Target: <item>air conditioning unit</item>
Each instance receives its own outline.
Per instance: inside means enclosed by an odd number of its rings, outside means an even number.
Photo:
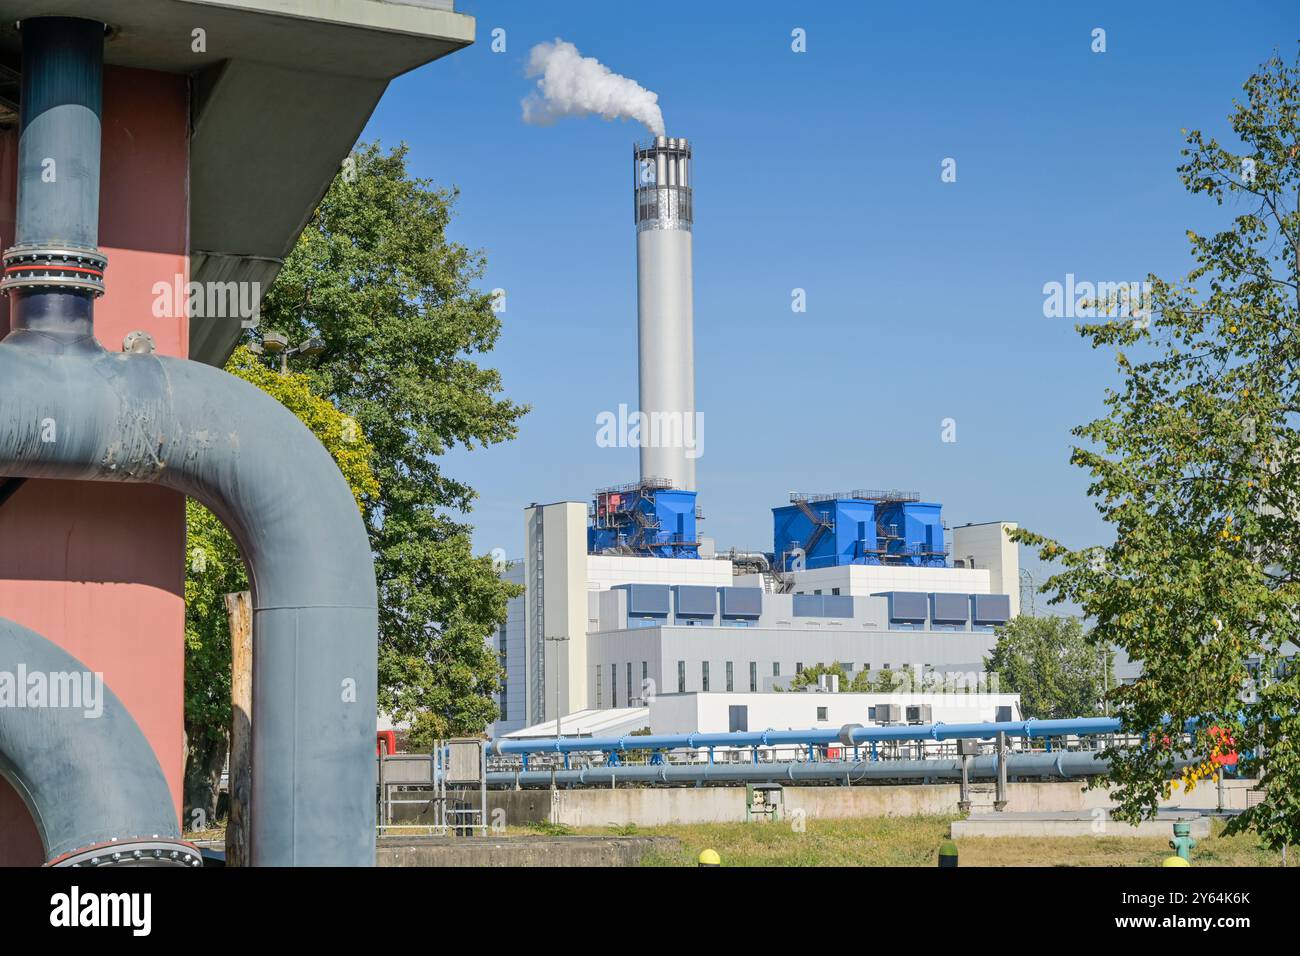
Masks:
[[[910,724],[927,724],[932,722],[932,705],[910,705],[906,707],[906,722]]]
[[[881,724],[899,723],[902,718],[902,709],[900,705],[894,704],[878,704],[875,708],[876,721]]]

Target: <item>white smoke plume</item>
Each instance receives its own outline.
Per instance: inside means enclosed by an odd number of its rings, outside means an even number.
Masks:
[[[654,135],[664,135],[665,128],[657,94],[644,88],[634,81],[613,72],[594,58],[582,56],[574,44],[558,39],[534,46],[530,52],[526,72],[527,77],[539,77],[536,90],[522,101],[524,122],[546,126],[560,118],[595,113],[608,120],[619,118],[641,121]]]

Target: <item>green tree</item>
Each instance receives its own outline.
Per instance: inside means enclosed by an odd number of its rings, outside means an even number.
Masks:
[[[227,530],[209,510],[191,499],[186,502],[187,535],[185,717],[187,752],[184,801],[187,809],[202,808],[211,820],[215,812],[217,785],[227,751],[231,712],[231,644],[223,595],[249,588],[244,565],[235,543]],[[378,484],[370,467],[371,447],[354,422],[312,391],[309,380],[301,374],[282,375],[267,368],[245,347],[236,348],[225,369],[270,394],[306,424],[334,458],[364,514],[378,498]]]
[[[1230,732],[1243,755],[1241,771],[1259,777],[1264,800],[1230,822],[1232,832],[1253,828],[1273,847],[1300,842],[1300,669],[1283,667],[1300,635],[1300,434],[1295,427],[1300,410],[1300,180],[1300,69],[1275,56],[1250,78],[1229,116],[1232,138],[1227,145],[1198,130],[1187,132],[1180,175],[1188,191],[1232,207],[1232,216],[1210,235],[1187,232],[1195,267],[1181,282],[1151,277],[1150,314],[1135,321],[1111,317],[1079,327],[1092,346],[1113,349],[1120,382],[1106,393],[1107,415],[1077,428],[1072,460],[1091,474],[1089,493],[1115,537],[1109,546],[1075,551],[1034,532],[1017,536],[1064,566],[1045,586],[1055,601],[1072,600],[1095,622],[1094,636],[1142,663],[1142,677],[1111,693],[1129,728],[1150,744],[1111,751],[1113,780],[1123,819],[1150,814],[1176,782],[1186,787],[1212,772],[1216,727]],[[1179,732],[1187,721],[1196,721],[1188,743]],[[1179,782],[1181,761],[1194,762]]]
[[[1034,617],[1021,615],[998,629],[997,643],[991,656],[985,660],[985,670],[997,676],[999,692],[1020,693],[1022,712],[1027,718],[1057,719],[1101,714],[1100,704],[1108,688],[1113,685],[1113,653],[1101,650],[1089,642],[1079,619],[1062,617]]]
[[[491,295],[473,286],[484,273],[484,256],[446,238],[456,193],[408,175],[405,146],[384,153],[377,144],[362,144],[354,151],[354,173],[337,177],[310,220],[264,302],[261,327],[283,331],[295,342],[314,334],[325,341],[324,353],[300,360],[315,388],[356,419],[373,448],[371,464],[381,490],[365,517],[375,553],[380,602],[379,704],[396,719],[413,721],[412,741],[418,745],[448,734],[479,734],[498,713],[491,695],[499,688],[500,667],[486,640],[505,615],[506,602],[518,589],[501,579],[490,557],[472,553],[469,525],[455,517],[468,512],[476,496],[470,486],[445,474],[439,460],[449,448],[485,446],[513,438],[525,408],[502,397],[499,373],[474,361],[495,345],[501,328]]]
[[[836,661],[829,665],[823,664],[817,664],[811,667],[806,667],[800,671],[790,680],[788,689],[793,690],[811,686],[816,686],[823,675],[832,675],[838,677],[841,691],[846,691],[852,680],[840,662]]]
[[[840,662],[836,661],[829,665],[819,664],[802,669],[789,683],[789,690],[817,685],[820,677],[824,675],[833,675],[839,678],[839,691],[857,693],[873,692],[882,693],[891,693],[904,688],[911,689],[910,669],[906,667],[902,673],[885,668],[874,675],[866,670],[860,670],[850,675]]]

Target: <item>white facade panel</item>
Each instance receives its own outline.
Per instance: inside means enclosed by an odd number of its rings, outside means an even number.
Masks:
[[[729,560],[641,557],[614,555],[587,555],[587,585],[590,590],[607,590],[618,585],[631,583],[648,584],[732,586],[733,581],[732,564]]]

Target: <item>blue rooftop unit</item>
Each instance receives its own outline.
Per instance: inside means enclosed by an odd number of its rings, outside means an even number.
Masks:
[[[855,564],[882,564],[928,567],[944,567],[946,551],[940,504],[921,502],[915,493],[895,491],[853,491],[819,495],[791,494],[791,505],[773,508],[773,555],[775,567],[784,571],[821,568]]]
[[[669,483],[652,480],[596,491],[588,531],[588,553],[617,553],[644,556],[680,558],[698,558],[697,513],[696,492],[673,489]]]
[[[942,521],[940,504],[915,501],[895,501],[880,506],[877,532],[883,562],[921,567],[945,567],[948,550]]]
[[[774,533],[773,545],[774,557],[780,569],[787,570],[797,567],[798,548],[803,554],[802,568],[811,569],[858,563],[876,547],[877,503],[870,501],[844,498],[812,499],[792,496],[792,504],[773,509]]]

